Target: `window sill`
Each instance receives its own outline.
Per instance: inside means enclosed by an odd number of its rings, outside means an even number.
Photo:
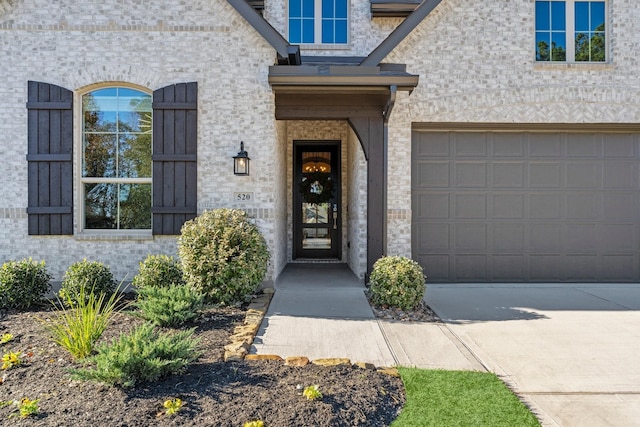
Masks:
[[[534,62],[534,70],[556,70],[579,71],[605,71],[614,70],[615,66],[610,63],[597,63],[587,62],[583,63],[551,62]]]
[[[303,50],[347,50],[351,49],[351,44],[300,44],[300,49]]]
[[[92,231],[85,231],[77,232],[74,236],[75,240],[84,241],[144,241],[153,240],[154,238],[151,231],[123,232]]]

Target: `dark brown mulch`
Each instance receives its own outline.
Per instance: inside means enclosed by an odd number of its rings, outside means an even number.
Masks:
[[[311,365],[304,367],[288,367],[281,362],[261,361],[223,362],[223,348],[233,328],[244,320],[244,309],[217,308],[208,310],[195,325],[201,341],[204,355],[184,373],[153,383],[141,384],[132,389],[124,389],[70,379],[67,369],[80,366],[66,350],[52,342],[38,319],[45,319],[53,315],[47,310],[6,313],[0,321],[0,334],[10,333],[15,336],[13,341],[0,346],[0,354],[20,350],[26,363],[18,367],[1,372],[0,401],[12,401],[24,398],[39,399],[39,415],[26,419],[7,419],[17,406],[9,405],[0,407],[0,425],[51,426],[243,426],[245,422],[260,419],[267,427],[308,426],[388,426],[397,416],[405,400],[402,380],[375,371],[346,366],[328,368]],[[109,340],[141,323],[141,319],[122,313],[117,315],[101,340]],[[162,405],[165,400],[177,397],[183,400],[184,405],[177,415],[171,417],[164,414]],[[308,401],[302,395],[302,388],[317,383],[324,396],[320,401]]]

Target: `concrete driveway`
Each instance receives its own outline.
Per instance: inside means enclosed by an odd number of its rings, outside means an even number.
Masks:
[[[575,426],[640,426],[640,285],[634,284],[479,284],[431,285],[427,287],[426,301],[445,322],[446,326],[487,369],[499,375],[532,406],[544,425]]]

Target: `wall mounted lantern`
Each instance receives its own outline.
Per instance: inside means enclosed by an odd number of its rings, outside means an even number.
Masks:
[[[250,157],[249,159],[248,154],[244,149],[244,144],[241,140],[240,150],[236,156],[233,156],[234,162],[234,175],[249,175],[249,170]]]

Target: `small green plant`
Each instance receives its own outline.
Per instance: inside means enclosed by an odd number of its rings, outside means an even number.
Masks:
[[[187,284],[204,293],[206,302],[227,305],[242,301],[255,292],[267,272],[269,254],[265,240],[256,225],[251,222],[244,211],[236,209],[218,209],[205,212],[184,224],[178,242],[178,251]]]
[[[420,302],[424,296],[425,290],[425,279],[422,268],[418,263],[408,258],[399,256],[389,256],[378,259],[375,263],[370,278],[370,292],[372,302],[376,305],[382,306],[386,305],[406,310],[414,309]]]
[[[18,409],[19,411],[20,417],[25,418],[32,416],[37,415],[39,411],[38,406],[39,399],[31,400],[25,397],[19,402],[17,402]]]
[[[193,337],[195,328],[174,333],[159,333],[151,323],[145,323],[128,334],[122,334],[110,343],[96,346],[97,354],[87,359],[95,364],[95,368],[85,368],[75,369],[71,371],[74,378],[97,381],[112,385],[126,387],[132,387],[140,382],[152,382],[168,375],[182,372],[188,364],[194,361],[200,356],[200,352],[197,348],[199,344],[199,339]]]
[[[165,409],[165,414],[169,416],[171,416],[177,414],[181,409],[183,405],[183,401],[179,398],[175,398],[173,399],[167,399],[163,404],[163,405]]]
[[[0,344],[5,344],[13,340],[14,338],[14,336],[10,333],[4,333],[0,338]]]
[[[2,358],[2,365],[0,369],[5,370],[11,369],[15,367],[20,366],[22,363],[21,357],[23,353],[10,351],[4,354]]]
[[[303,392],[303,396],[307,398],[309,400],[317,400],[322,398],[323,396],[320,390],[318,385],[312,385],[306,387]]]
[[[198,312],[202,309],[204,297],[200,292],[188,286],[182,285],[172,284],[165,287],[145,286],[138,288],[138,298],[135,304],[141,311],[141,317],[157,325],[164,326],[177,326],[194,319],[198,316]]]
[[[102,335],[124,294],[117,291],[111,294],[107,300],[105,292],[97,295],[93,292],[88,293],[82,284],[74,298],[70,293],[65,293],[65,301],[58,300],[59,305],[53,304],[56,309],[56,317],[49,322],[39,319],[49,332],[54,342],[65,348],[77,359],[84,359],[92,353],[95,343]],[[62,304],[68,308],[59,308]]]
[[[254,420],[256,421],[252,421],[244,423],[244,427],[264,427],[264,422],[260,420]]]
[[[85,291],[84,296],[87,297],[93,293],[98,296],[101,294],[113,294],[115,286],[112,273],[109,268],[101,262],[84,260],[73,264],[65,272],[58,297],[66,304],[72,305],[78,301],[80,292],[83,288]]]
[[[51,275],[47,273],[44,260],[38,263],[30,258],[19,261],[9,261],[3,264],[0,270],[0,308],[7,308],[26,309],[41,301],[50,288]]]
[[[132,285],[137,288],[146,287],[165,287],[171,285],[184,285],[185,282],[180,262],[173,257],[165,255],[149,255],[144,261],[140,262],[138,274],[133,278]]]

